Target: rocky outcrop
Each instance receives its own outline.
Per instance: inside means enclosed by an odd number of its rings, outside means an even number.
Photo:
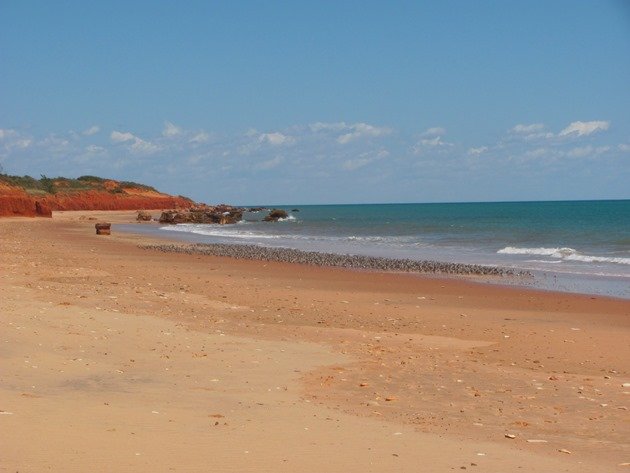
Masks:
[[[52,210],[48,204],[44,202],[36,201],[35,204],[35,212],[37,216],[39,216],[51,218],[52,216]]]
[[[159,222],[169,224],[189,223],[206,224],[234,224],[241,220],[245,209],[222,204],[217,206],[202,206],[194,207],[184,210],[171,210],[163,212],[160,217]]]
[[[188,208],[195,203],[188,198],[161,193],[150,187],[128,182],[121,182],[86,176],[87,179],[43,178],[39,180],[26,177],[0,175],[0,216],[51,217],[52,211],[81,210],[132,210],[147,209]]]
[[[270,211],[268,215],[263,218],[263,221],[270,222],[276,222],[281,219],[284,219],[288,217],[288,213],[284,210],[280,209],[274,209]]]

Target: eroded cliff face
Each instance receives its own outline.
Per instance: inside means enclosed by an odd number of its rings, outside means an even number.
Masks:
[[[47,197],[43,200],[45,204],[49,205],[52,210],[140,210],[145,209],[150,210],[157,209],[187,207],[191,205],[192,201],[185,198],[156,193],[158,195],[122,194],[112,194],[100,191],[88,191],[75,194],[59,194]]]
[[[63,185],[53,189],[54,193],[41,192],[35,193],[30,193],[18,186],[12,185],[6,182],[0,182],[0,216],[52,217],[52,211],[61,210],[139,210],[144,209],[151,210],[189,207],[195,203],[190,199],[163,194],[152,189],[128,186],[122,187],[115,181],[105,181],[106,184],[93,189],[65,189]]]
[[[42,204],[37,205],[38,201],[32,196],[27,193],[21,188],[8,185],[4,183],[0,182],[0,216],[22,216],[33,217],[38,216],[38,210],[41,216],[50,216],[51,212],[46,210]]]

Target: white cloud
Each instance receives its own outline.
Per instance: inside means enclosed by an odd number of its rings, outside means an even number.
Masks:
[[[539,133],[544,129],[544,125],[540,123],[535,123],[533,124],[527,124],[529,125],[522,124],[518,124],[511,129],[510,132],[517,134],[527,135]]]
[[[364,123],[357,123],[352,125],[348,125],[347,128],[349,132],[342,135],[337,138],[337,142],[341,144],[346,144],[352,141],[368,137],[378,137],[387,135],[391,133],[391,129],[384,127],[378,127]]]
[[[161,148],[159,146],[147,141],[141,139],[136,136],[134,142],[130,147],[132,151],[138,153],[149,154],[157,151]]]
[[[470,148],[468,149],[468,153],[469,155],[478,156],[488,151],[489,148],[485,146],[481,146],[481,147],[474,148]]]
[[[92,144],[85,147],[85,151],[90,154],[102,154],[106,152],[106,149],[103,147],[95,145]]]
[[[421,136],[426,137],[437,136],[441,136],[446,134],[446,129],[442,127],[433,127],[424,131]]]
[[[126,132],[112,131],[110,137],[113,142],[117,142],[117,143],[130,141],[136,139],[136,138],[132,133],[128,132]]]
[[[384,136],[389,134],[393,131],[387,127],[380,127],[364,123],[348,124],[344,122],[333,122],[329,123],[321,122],[318,122],[307,125],[312,133],[343,133],[335,140],[340,144],[346,144],[363,138],[378,137]]]
[[[511,129],[509,131],[512,136],[519,139],[523,139],[529,141],[544,139],[551,139],[556,136],[552,133],[545,130],[545,126],[541,123],[535,123],[533,124],[517,124]]]
[[[208,141],[210,137],[208,133],[202,132],[200,132],[196,134],[188,141],[191,143],[204,143]]]
[[[437,151],[441,153],[445,151],[446,149],[454,146],[454,144],[443,140],[443,135],[446,134],[446,129],[439,127],[434,127],[426,130],[419,136],[423,137],[411,148],[413,154],[418,155],[423,154],[425,151],[430,150]]]
[[[524,154],[525,157],[530,158],[535,158],[533,159],[541,158],[545,156],[550,153],[550,150],[546,148],[537,148],[535,149],[526,151]]]
[[[375,161],[377,161],[386,157],[390,154],[387,150],[381,149],[375,154],[365,153],[356,158],[347,160],[342,163],[342,169],[349,171],[353,171],[363,167]]]
[[[417,168],[443,176],[451,172],[498,172],[517,173],[523,170],[554,172],[569,163],[578,164],[577,169],[617,165],[630,156],[630,142],[626,139],[609,144],[603,135],[590,135],[585,139],[559,137],[561,126],[553,130],[552,138],[545,138],[551,131],[539,123],[502,126],[503,134],[494,141],[461,140],[452,136],[453,132],[437,126],[419,129],[414,133],[397,133],[393,140],[394,130],[365,123],[323,122],[280,128],[263,128],[235,133],[214,133],[193,126],[190,130],[182,128],[176,137],[167,124],[161,122],[150,132],[142,132],[143,138],[124,128],[102,128],[92,138],[80,129],[77,133],[67,131],[59,135],[29,135],[30,130],[18,128],[0,131],[0,160],[13,168],[26,169],[26,161],[48,173],[53,169],[67,172],[73,162],[86,163],[71,172],[86,174],[119,166],[127,170],[139,169],[150,161],[157,173],[166,174],[166,166],[171,166],[186,179],[212,178],[222,182],[234,181],[236,177],[246,180],[257,174],[263,179],[280,176],[293,183],[302,181],[291,177],[321,179],[332,186],[332,181],[317,176],[340,176],[349,186],[361,187],[360,181],[352,180],[353,176],[370,177],[395,176],[412,179]],[[391,157],[380,145],[391,146]],[[531,134],[542,138],[530,139]],[[603,139],[592,142],[593,137]],[[243,168],[252,171],[242,173]]]
[[[434,136],[436,137],[422,139],[420,142],[422,146],[427,147],[436,147],[453,146],[453,144],[448,142],[443,141],[441,136]]]
[[[610,146],[604,146],[596,147],[590,146],[578,147],[572,149],[567,152],[567,156],[577,158],[585,157],[590,156],[597,156],[605,153],[610,150]]]
[[[274,168],[281,164],[283,162],[283,158],[279,156],[276,157],[262,162],[255,165],[255,168],[261,170],[266,170]]]
[[[89,128],[83,131],[82,134],[85,136],[90,136],[94,135],[100,131],[100,127],[96,125],[94,125]]]
[[[446,133],[446,129],[441,127],[431,127],[424,131],[420,136],[422,137],[412,148],[412,152],[417,155],[422,153],[428,149],[444,149],[455,145],[454,144],[443,140],[443,137]]]
[[[589,145],[590,146],[581,147],[577,147],[572,149],[567,152],[568,157],[584,157],[593,154],[594,149],[593,147]]]
[[[353,171],[360,168],[365,166],[374,160],[373,159],[367,158],[354,158],[356,159],[347,160],[342,164],[342,168],[349,171]]]
[[[116,143],[125,143],[132,142],[129,146],[130,150],[135,153],[148,154],[155,152],[161,149],[158,145],[142,139],[140,137],[136,136],[129,132],[123,132],[113,131],[110,136],[112,141]]]
[[[607,121],[591,121],[587,122],[577,121],[572,123],[560,132],[558,136],[570,136],[568,135],[586,136],[600,131],[604,131],[608,129],[611,123]]]
[[[6,152],[10,152],[14,150],[22,150],[28,148],[35,143],[31,136],[26,136],[16,130],[12,129],[0,129],[0,141],[3,142],[2,149]]]
[[[291,137],[283,134],[279,132],[273,132],[271,133],[263,133],[258,136],[258,141],[262,143],[267,143],[274,146],[277,146],[294,142],[294,139]]]
[[[337,132],[345,130],[350,127],[344,122],[329,123],[317,122],[309,125],[310,130],[315,133],[322,131],[330,131]]]
[[[162,136],[169,138],[172,138],[181,134],[182,134],[182,129],[172,123],[167,121],[168,122],[165,122],[164,128],[162,132]]]
[[[25,149],[29,147],[33,142],[33,140],[29,138],[22,138],[12,143],[12,147],[20,149]]]
[[[11,129],[0,129],[0,140],[4,140],[5,139],[14,137],[18,135],[18,134],[15,130]]]
[[[195,165],[199,163],[203,158],[203,156],[199,155],[193,155],[195,156],[190,156],[187,161],[189,165]]]
[[[258,151],[265,145],[269,145],[273,147],[280,146],[289,145],[295,142],[296,139],[280,132],[260,133],[254,129],[250,129],[245,134],[246,139],[236,148],[239,155],[247,155]]]
[[[53,134],[51,134],[44,139],[38,142],[37,144],[45,147],[49,147],[53,146],[62,148],[69,146],[69,142],[66,138]]]
[[[108,154],[108,150],[104,147],[92,144],[90,144],[83,147],[79,147],[75,148],[76,152],[74,153],[67,153],[66,156],[71,159],[72,162],[79,166],[87,165],[85,163],[105,163],[104,159]],[[91,169],[89,172],[93,172]]]

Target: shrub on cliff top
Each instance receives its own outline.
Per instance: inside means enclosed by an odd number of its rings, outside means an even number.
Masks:
[[[105,181],[106,179],[91,175],[85,175],[77,177],[77,180],[82,181],[94,182],[101,183]]]
[[[56,189],[54,180],[42,174],[40,180],[39,180],[41,188],[45,191],[51,194],[52,194],[56,193]]]
[[[40,184],[38,180],[32,177],[27,175],[23,176],[15,176],[4,174],[0,174],[0,181],[7,183],[7,184],[16,186],[22,188],[26,190],[31,189],[40,189]]]
[[[105,191],[114,194],[125,194],[125,189],[139,189],[159,193],[154,187],[130,181],[125,181],[117,182],[112,180],[90,175],[84,175],[74,179],[62,177],[50,178],[43,174],[39,180],[27,175],[23,176],[16,176],[0,173],[0,181],[12,186],[18,187],[33,195],[58,194],[56,193],[71,194],[77,192],[88,191],[92,190]],[[189,198],[182,197],[192,202]]]
[[[124,189],[127,188],[135,188],[142,189],[144,190],[157,192],[157,190],[156,189],[152,187],[147,185],[141,184],[131,181],[121,181],[120,183],[119,181],[119,186]]]
[[[14,186],[22,189],[28,193],[34,195],[40,195],[48,193],[55,193],[55,189],[54,180],[42,175],[42,178],[38,180],[28,175],[22,176],[17,176],[2,174],[0,177],[0,181],[12,186]]]

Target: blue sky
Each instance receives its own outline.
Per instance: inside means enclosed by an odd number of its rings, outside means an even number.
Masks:
[[[147,183],[167,192],[188,195],[200,201],[251,204],[402,202],[630,198],[630,1],[586,1],[294,2],[126,2],[0,1],[0,161],[6,173],[54,176],[92,174]]]

